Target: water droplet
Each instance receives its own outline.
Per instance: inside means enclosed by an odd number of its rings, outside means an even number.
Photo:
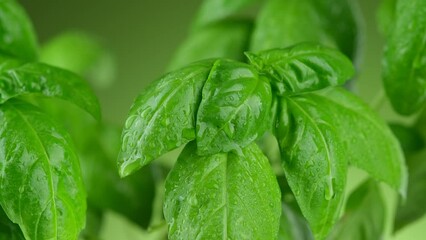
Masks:
[[[330,177],[327,177],[326,180],[325,195],[325,199],[328,200],[332,200],[330,199],[334,198],[335,193],[334,190],[334,185],[333,187],[334,178]]]

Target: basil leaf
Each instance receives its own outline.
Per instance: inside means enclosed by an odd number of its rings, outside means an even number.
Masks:
[[[283,211],[281,216],[281,220],[280,227],[278,235],[278,240],[314,240],[314,238],[305,219],[296,212],[289,206],[283,203]]]
[[[330,89],[332,90],[313,93],[308,96],[313,102],[320,102],[327,107],[328,114],[334,117],[333,124],[341,138],[346,145],[346,156],[351,164],[369,173],[372,177],[385,182],[403,195],[405,195],[407,184],[407,174],[404,162],[404,157],[399,143],[384,121],[360,99],[347,91],[343,89]]]
[[[54,97],[69,101],[74,104],[85,110],[98,120],[100,117],[100,108],[99,103],[96,97],[85,80],[71,72],[41,63],[25,63],[14,59],[0,58],[0,104],[5,102],[10,99],[29,94],[35,94],[47,97]]]
[[[0,53],[30,61],[37,59],[37,47],[36,38],[33,27],[28,17],[23,9],[16,1],[10,0],[0,0]]]
[[[204,0],[200,7],[195,20],[195,27],[200,27],[216,21],[224,19],[236,13],[240,10],[249,5],[257,1],[254,0]]]
[[[408,127],[400,124],[392,123],[394,124],[389,124],[391,130],[398,140],[405,154],[406,154],[418,151],[424,148],[425,144],[420,133],[416,131],[416,129],[412,127]]]
[[[396,4],[397,0],[381,0],[380,3],[379,9],[377,15],[377,20],[379,29],[382,34],[387,35],[391,32],[394,26],[393,24],[395,20],[395,12]]]
[[[229,60],[217,60],[214,65],[202,91],[202,99],[198,110],[196,127],[197,133],[197,152],[202,155],[207,155],[239,149],[246,146],[264,134],[269,128],[268,119],[272,100],[269,82],[266,78],[259,76],[254,68],[246,64]]]
[[[396,7],[396,20],[385,47],[383,66],[383,77],[385,88],[394,109],[400,114],[407,115],[414,113],[426,102],[426,15],[423,9],[426,9],[426,1],[422,0],[399,0]]]
[[[243,149],[241,155],[233,153],[223,153],[207,156],[197,156],[195,144],[190,143],[183,151],[166,180],[166,189],[164,209],[164,216],[169,225],[169,239],[276,239],[278,232],[281,211],[279,187],[268,161],[257,146],[253,144]]]
[[[419,116],[414,126],[414,127],[420,135],[422,135],[424,141],[426,141],[426,106]]]
[[[225,20],[213,23],[199,29],[191,34],[180,47],[174,57],[168,69],[174,69],[195,61],[210,58],[229,58],[237,60],[244,60],[243,51],[247,49],[249,35],[250,35],[252,27],[252,22],[247,20]]]
[[[259,71],[267,76],[271,79],[271,84],[274,89],[276,94],[280,95],[318,90],[330,86],[334,86],[341,85],[354,75],[354,69],[351,61],[338,51],[315,44],[299,44],[288,48],[267,50],[257,53],[246,53],[250,63],[256,67]]]
[[[106,240],[116,240],[120,239],[125,240],[125,239],[138,240],[167,240],[167,225],[156,226],[147,230],[142,229],[138,226],[131,222],[123,216],[111,211],[106,211],[103,222],[100,232],[99,239]]]
[[[329,113],[329,106],[321,102],[315,101],[303,96],[280,98],[278,110],[276,135],[281,150],[282,164],[288,183],[293,192],[303,214],[308,221],[316,239],[322,239],[327,235],[338,218],[344,194],[344,189],[346,182],[347,160],[345,151],[340,134],[335,127],[335,117]]]
[[[69,31],[61,34],[55,37],[43,46],[40,53],[40,61],[48,64],[68,70],[83,76],[89,80],[95,87],[103,88],[109,86],[113,82],[115,75],[115,64],[111,53],[94,37],[82,32]]]
[[[295,44],[303,42],[318,42],[330,47],[337,47],[335,40],[328,34],[326,32],[322,25],[322,17],[316,8],[315,4],[310,0],[301,1],[291,0],[269,0],[265,5],[259,14],[256,20],[250,48],[251,51],[257,51],[275,48],[279,48],[288,47]]]
[[[408,185],[407,192],[407,196],[405,200],[401,201],[396,214],[394,225],[394,230],[397,231],[401,229],[411,223],[423,217],[426,213],[426,205],[424,204],[426,200],[426,195],[424,194],[426,191],[426,148],[422,151],[411,155],[407,157],[407,163],[409,172],[409,176],[408,180],[410,184]]]
[[[201,91],[211,69],[213,61],[209,60],[195,63],[189,66],[167,74],[150,85],[135,101],[128,115],[122,135],[122,142],[118,160],[119,172],[122,177],[126,176],[139,169],[153,160],[170,151],[195,139],[195,114],[201,99]]]
[[[345,212],[340,221],[337,223],[332,232],[327,239],[333,240],[348,239],[354,240],[377,239],[383,239],[385,224],[385,217],[386,213],[385,204],[380,192],[379,186],[374,181],[367,181],[357,188],[350,196],[347,203]]]
[[[15,101],[10,101],[0,106],[0,120],[1,124],[0,133],[1,142],[0,147],[0,203],[10,220],[19,225],[26,239],[76,239],[85,224],[86,198],[78,160],[68,135],[44,114],[34,107],[26,103]]]
[[[1,207],[0,208],[0,240],[25,240],[21,230],[20,230],[19,226],[10,221],[6,215]]]
[[[279,48],[286,47],[303,42],[317,42],[327,46],[339,48],[343,52],[351,59],[355,57],[359,40],[358,25],[358,16],[355,12],[354,4],[348,0],[305,0],[301,1],[293,0],[269,0],[260,13],[257,19],[251,43],[251,50],[256,51],[274,48]]]

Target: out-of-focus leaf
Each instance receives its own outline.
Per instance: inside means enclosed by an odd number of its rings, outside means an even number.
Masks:
[[[246,20],[232,20],[230,19],[210,24],[191,33],[187,39],[183,43],[180,47],[169,65],[169,69],[176,69],[198,60],[213,58],[228,58],[236,60],[242,60],[244,57],[243,53],[248,47],[248,41],[252,28],[252,21]]]
[[[359,32],[358,27],[358,16],[355,12],[354,2],[349,0],[270,0],[266,4],[258,16],[254,31],[250,50],[255,51],[286,47],[302,42],[315,42],[323,44],[330,47],[335,47],[339,49],[351,59],[355,57],[358,45]]]
[[[337,88],[313,93],[309,94],[309,99],[314,102],[322,104],[327,107],[327,113],[334,118],[332,124],[346,146],[345,155],[351,164],[367,172],[374,178],[383,181],[403,195],[405,195],[407,184],[407,172],[401,147],[398,141],[393,134],[386,123],[366,104],[360,99],[344,89]]]
[[[200,9],[197,15],[194,23],[195,27],[200,27],[227,18],[253,3],[257,0],[204,0],[200,7]]]
[[[395,12],[396,4],[397,0],[380,0],[380,5],[379,9],[377,13],[377,19],[379,30],[380,30],[382,34],[386,35],[390,32],[391,32],[394,26],[393,24],[395,20]]]
[[[5,102],[10,99],[30,94],[34,94],[49,97],[59,98],[70,102],[85,110],[97,119],[100,119],[100,108],[98,100],[86,81],[77,75],[71,72],[41,63],[27,63],[17,60],[8,58],[0,57],[0,104]]]
[[[367,181],[357,188],[350,196],[348,200],[345,212],[340,221],[337,223],[332,232],[327,239],[332,240],[350,239],[353,240],[379,239],[383,239],[385,224],[385,217],[386,213],[385,204],[381,196],[379,186],[374,181]]]
[[[269,77],[276,94],[280,95],[318,90],[330,86],[335,86],[344,84],[348,79],[354,75],[354,68],[350,60],[339,51],[316,44],[307,44],[305,43],[286,48],[281,48],[263,51],[256,53],[245,53],[249,59],[251,64],[255,66],[259,71]]]
[[[420,133],[414,128],[413,127],[409,127],[399,124],[389,124],[391,130],[398,140],[401,145],[401,147],[404,151],[406,155],[407,154],[418,151],[425,147],[425,144]]]
[[[214,61],[212,60],[198,62],[181,69],[169,73],[153,83],[138,96],[130,110],[123,131],[121,149],[118,160],[119,172],[122,177],[129,175],[162,155],[187,143],[195,138],[195,118],[197,109],[201,99],[201,92],[204,84],[209,74]]]
[[[426,141],[426,105],[424,109],[422,112],[419,116],[416,122],[414,127],[418,132],[418,133],[422,135],[424,141]]]
[[[407,191],[407,196],[405,202],[404,200],[400,201],[400,205],[397,210],[394,226],[396,232],[400,229],[424,216],[426,212],[426,204],[425,206],[426,198],[426,148],[424,150],[415,154],[409,155],[407,158],[407,162],[409,174],[409,183]]]
[[[280,227],[278,235],[278,240],[314,240],[312,233],[305,219],[290,207],[283,203],[283,211],[281,216]]]
[[[288,183],[293,192],[303,214],[309,223],[316,239],[322,239],[326,237],[339,216],[344,194],[344,188],[346,183],[347,161],[345,150],[341,136],[335,126],[335,117],[329,113],[329,106],[323,102],[309,98],[304,95],[281,98],[278,107],[276,136],[281,150],[282,164]]]
[[[22,59],[26,61],[32,61],[37,59],[37,48],[36,37],[30,20],[25,12],[17,2],[13,0],[0,0],[0,54],[3,54]]]
[[[279,220],[281,213],[280,194],[278,185],[267,158],[262,153],[255,143],[243,149],[241,155],[233,153],[223,153],[207,156],[198,156],[196,152],[195,143],[190,143],[183,151],[176,164],[170,173],[166,181],[166,189],[164,209],[165,218],[169,225],[169,239],[276,239],[279,227]]]
[[[20,230],[19,226],[10,221],[6,215],[1,207],[0,208],[0,240],[25,240],[21,230]]]
[[[89,80],[95,87],[106,87],[110,85],[114,79],[116,70],[114,60],[111,53],[95,38],[83,32],[65,32],[55,37],[43,46],[40,53],[40,61],[48,64],[68,70],[83,76]]]
[[[107,211],[104,215],[103,225],[102,226],[99,234],[99,238],[103,240],[125,240],[129,239],[134,240],[167,240],[167,226],[165,222],[164,225],[158,226],[149,230],[145,230],[136,225],[128,220],[124,217],[116,213],[109,211]]]
[[[393,107],[399,113],[405,115],[409,115],[420,109],[426,102],[426,1],[422,0],[398,0],[395,13],[395,21],[390,32],[385,46],[383,66],[383,75],[384,85]]]
[[[69,136],[43,113],[36,108],[26,103],[15,101],[9,101],[0,106],[0,184],[0,203],[10,220],[19,225],[26,239],[66,239],[75,240],[85,224],[86,198],[78,158],[72,145]]]
[[[271,89],[268,79],[258,75],[257,71],[251,66],[247,64],[228,60],[217,60],[213,66],[208,79],[205,83],[202,92],[202,99],[197,114],[197,119],[196,128],[197,152],[202,155],[207,155],[234,150],[238,151],[263,135],[269,128],[269,118],[271,103]]]

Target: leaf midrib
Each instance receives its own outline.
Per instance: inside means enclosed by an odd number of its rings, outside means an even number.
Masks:
[[[312,118],[297,102],[293,100],[289,97],[285,98],[287,99],[293,103],[307,118],[313,125],[315,130],[319,133],[320,136],[326,150],[326,155],[328,163],[329,176],[333,177],[332,171],[331,168],[331,162],[330,151],[327,143],[323,134],[320,130],[315,122]],[[327,217],[325,217],[323,222],[327,223],[326,222],[329,220],[330,214],[329,216],[330,211],[329,210],[331,206],[331,200],[328,200],[327,203],[327,210],[326,208]],[[323,235],[324,227],[325,227],[324,225],[320,231],[320,234]]]
[[[57,225],[57,210],[56,206],[55,197],[56,194],[54,190],[53,183],[52,174],[48,155],[43,143],[37,133],[37,132],[32,126],[28,120],[18,107],[15,106],[11,104],[10,106],[14,109],[28,127],[28,128],[36,140],[37,144],[38,144],[40,149],[41,149],[46,161],[48,161],[48,165],[49,167],[47,168],[49,179],[48,185],[51,191],[51,195],[52,195],[49,201],[51,201],[53,205],[54,210],[53,213],[54,230],[54,236],[57,237],[58,228]],[[39,227],[37,223],[35,235],[35,236],[37,240],[37,233]],[[19,196],[19,207],[21,202],[22,196],[21,198],[23,190]],[[29,176],[29,172],[25,177],[25,181],[26,181],[28,176]],[[21,220],[22,223],[22,212],[20,212]],[[34,164],[38,161],[36,161],[32,164]],[[43,212],[42,210],[41,215]]]

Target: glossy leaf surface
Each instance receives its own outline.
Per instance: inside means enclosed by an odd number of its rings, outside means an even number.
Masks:
[[[122,145],[118,163],[120,175],[124,177],[139,169],[153,160],[170,151],[195,139],[195,115],[201,100],[201,91],[211,69],[213,62],[209,60],[195,63],[186,67],[173,72],[168,73],[158,80],[154,82],[145,90],[139,96],[135,101],[128,115],[122,135]]]
[[[353,240],[379,239],[383,239],[384,235],[386,210],[385,207],[386,205],[381,196],[379,187],[374,181],[367,181],[357,188],[350,196],[348,200],[345,212],[340,221],[337,223],[332,232],[327,239],[332,240],[350,239]]]
[[[281,213],[280,194],[278,184],[267,159],[257,146],[253,144],[243,149],[241,156],[234,153],[223,153],[202,157],[195,154],[195,144],[191,143],[184,150],[167,178],[164,211],[165,218],[169,225],[169,239],[276,239],[278,233],[279,221]]]
[[[78,160],[68,135],[45,115],[31,105],[22,102],[10,101],[0,106],[0,120],[1,124],[0,133],[0,203],[10,220],[19,225],[23,233],[27,239],[76,239],[85,224],[86,198]]]
[[[351,164],[369,173],[372,177],[385,182],[390,186],[404,195],[406,190],[407,180],[407,174],[402,151],[399,143],[385,122],[359,98],[345,90],[341,89],[331,89],[324,91],[310,94],[309,98],[315,102],[322,102],[323,106],[328,106],[328,114],[334,118],[333,124],[346,146],[346,157]]]
[[[24,95],[33,94],[46,97],[53,97],[62,99],[70,102],[89,112],[93,116],[98,119],[100,118],[100,107],[96,97],[85,80],[73,73],[59,68],[40,63],[25,63],[17,60],[5,58],[0,58],[0,104],[12,98],[19,97]]]
[[[358,29],[358,16],[355,10],[354,2],[349,0],[269,0],[260,13],[257,19],[250,49],[254,51],[286,47],[303,42],[314,42],[323,44],[329,47],[336,47],[346,54],[349,58],[353,59],[357,50],[359,30]]]
[[[407,162],[409,173],[409,183],[407,191],[407,196],[405,201],[401,201],[396,214],[394,226],[396,232],[397,231],[409,224],[423,217],[426,213],[426,205],[424,204],[426,201],[426,150],[421,150],[423,151],[411,155],[407,157]]]
[[[3,54],[29,61],[36,60],[37,56],[37,48],[36,37],[31,23],[25,12],[17,2],[13,0],[0,0],[0,53]]]
[[[401,0],[397,2],[395,20],[387,42],[385,48],[383,66],[383,76],[386,92],[390,99],[393,107],[398,113],[405,115],[411,114],[419,110],[426,101],[426,1],[422,0]]]
[[[329,114],[329,105],[302,96],[282,98],[279,103],[278,110],[276,135],[281,150],[282,164],[288,183],[293,192],[303,214],[308,221],[316,239],[322,239],[326,237],[339,216],[346,182],[347,160],[341,138],[334,124],[335,120],[334,116]]]
[[[198,153],[203,155],[236,150],[246,146],[252,142],[257,138],[262,136],[269,127],[268,123],[271,104],[271,91],[269,81],[265,78],[258,75],[256,70],[250,65],[229,60],[217,60],[212,68],[210,75],[203,88],[202,94],[202,98],[197,115],[197,149]]]
[[[191,33],[187,39],[183,43],[180,47],[169,65],[169,69],[175,69],[181,67],[198,60],[213,58],[228,58],[236,60],[243,60],[243,53],[247,48],[249,35],[250,35],[252,27],[252,22],[248,20],[224,20],[222,21],[213,23],[203,27]]]
[[[249,59],[251,64],[255,66],[260,72],[268,76],[271,80],[271,84],[274,88],[276,94],[280,95],[303,92],[312,91],[332,86],[341,85],[354,75],[354,69],[350,60],[338,51],[315,44],[305,44],[296,45],[291,47],[268,50],[257,53],[245,53]]]
[[[256,1],[254,0],[203,0],[202,5],[201,3],[200,9],[195,20],[195,27],[203,26],[213,22],[225,19],[236,13],[240,10]]]

